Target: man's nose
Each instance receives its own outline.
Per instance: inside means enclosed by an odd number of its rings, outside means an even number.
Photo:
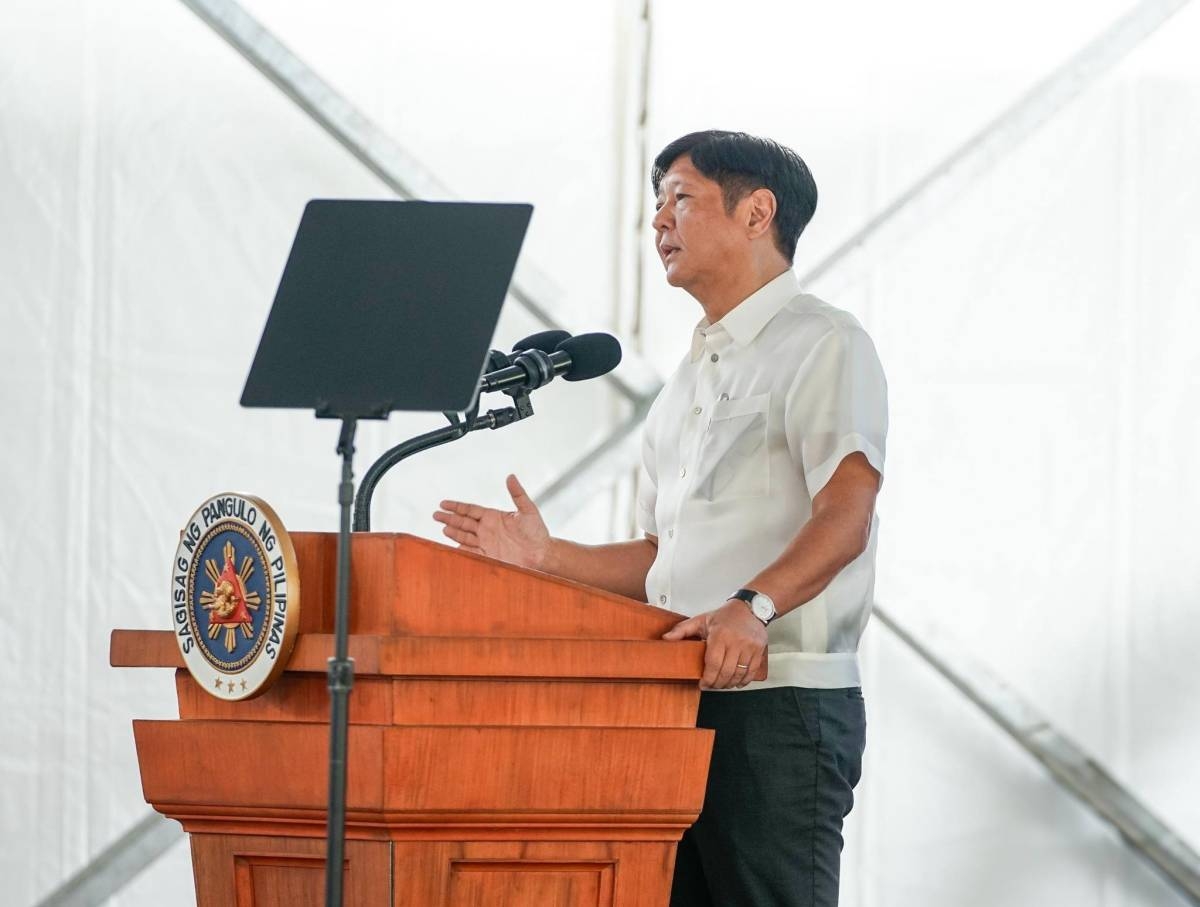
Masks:
[[[652,227],[657,231],[669,226],[671,222],[668,205],[664,205],[658,209],[652,221]]]

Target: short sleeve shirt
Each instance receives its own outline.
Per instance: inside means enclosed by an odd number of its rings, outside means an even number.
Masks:
[[[812,502],[847,455],[859,451],[883,475],[887,417],[887,384],[873,343],[854,316],[802,291],[791,269],[755,292],[714,325],[702,320],[695,329],[689,352],[653,403],[645,426],[638,512],[642,529],[658,538],[658,552],[645,582],[649,602],[690,616],[716,608],[780,555],[812,513]],[[843,569],[819,595],[770,624],[768,679],[744,687],[795,686],[831,688],[860,685],[856,653],[873,599],[878,518],[873,514],[866,551]]]

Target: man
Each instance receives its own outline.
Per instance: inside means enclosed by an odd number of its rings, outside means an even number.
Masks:
[[[461,547],[662,605],[687,615],[665,638],[707,640],[698,725],[716,730],[704,810],[679,845],[671,901],[673,907],[837,904],[842,822],[860,773],[866,725],[855,653],[873,598],[876,534],[875,501],[882,477],[886,430],[886,383],[872,343],[854,317],[802,292],[791,268],[797,240],[815,210],[817,190],[801,157],[774,142],[740,133],[709,131],[682,136],[659,153],[651,175],[658,208],[653,223],[668,284],[685,289],[704,310],[687,355],[652,406],[645,427],[639,513],[644,539],[589,547],[552,537],[515,475],[507,477],[514,513],[445,500],[435,518]],[[752,681],[767,658],[767,680]]]

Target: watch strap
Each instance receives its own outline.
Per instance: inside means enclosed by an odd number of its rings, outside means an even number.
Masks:
[[[731,595],[729,599],[736,599],[745,602],[750,609],[752,614],[764,624],[764,626],[768,626],[777,615],[773,614],[769,619],[763,619],[754,611],[753,600],[761,594],[756,590],[745,588],[741,588]],[[764,597],[770,598],[763,593]]]

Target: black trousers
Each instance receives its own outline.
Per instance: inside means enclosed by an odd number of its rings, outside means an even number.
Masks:
[[[835,907],[838,901],[842,821],[853,805],[853,789],[860,778],[865,736],[864,704],[860,688],[827,690],[789,687],[747,691],[702,693],[697,725],[716,731],[705,801],[699,819],[683,836],[678,848],[670,907]]]

